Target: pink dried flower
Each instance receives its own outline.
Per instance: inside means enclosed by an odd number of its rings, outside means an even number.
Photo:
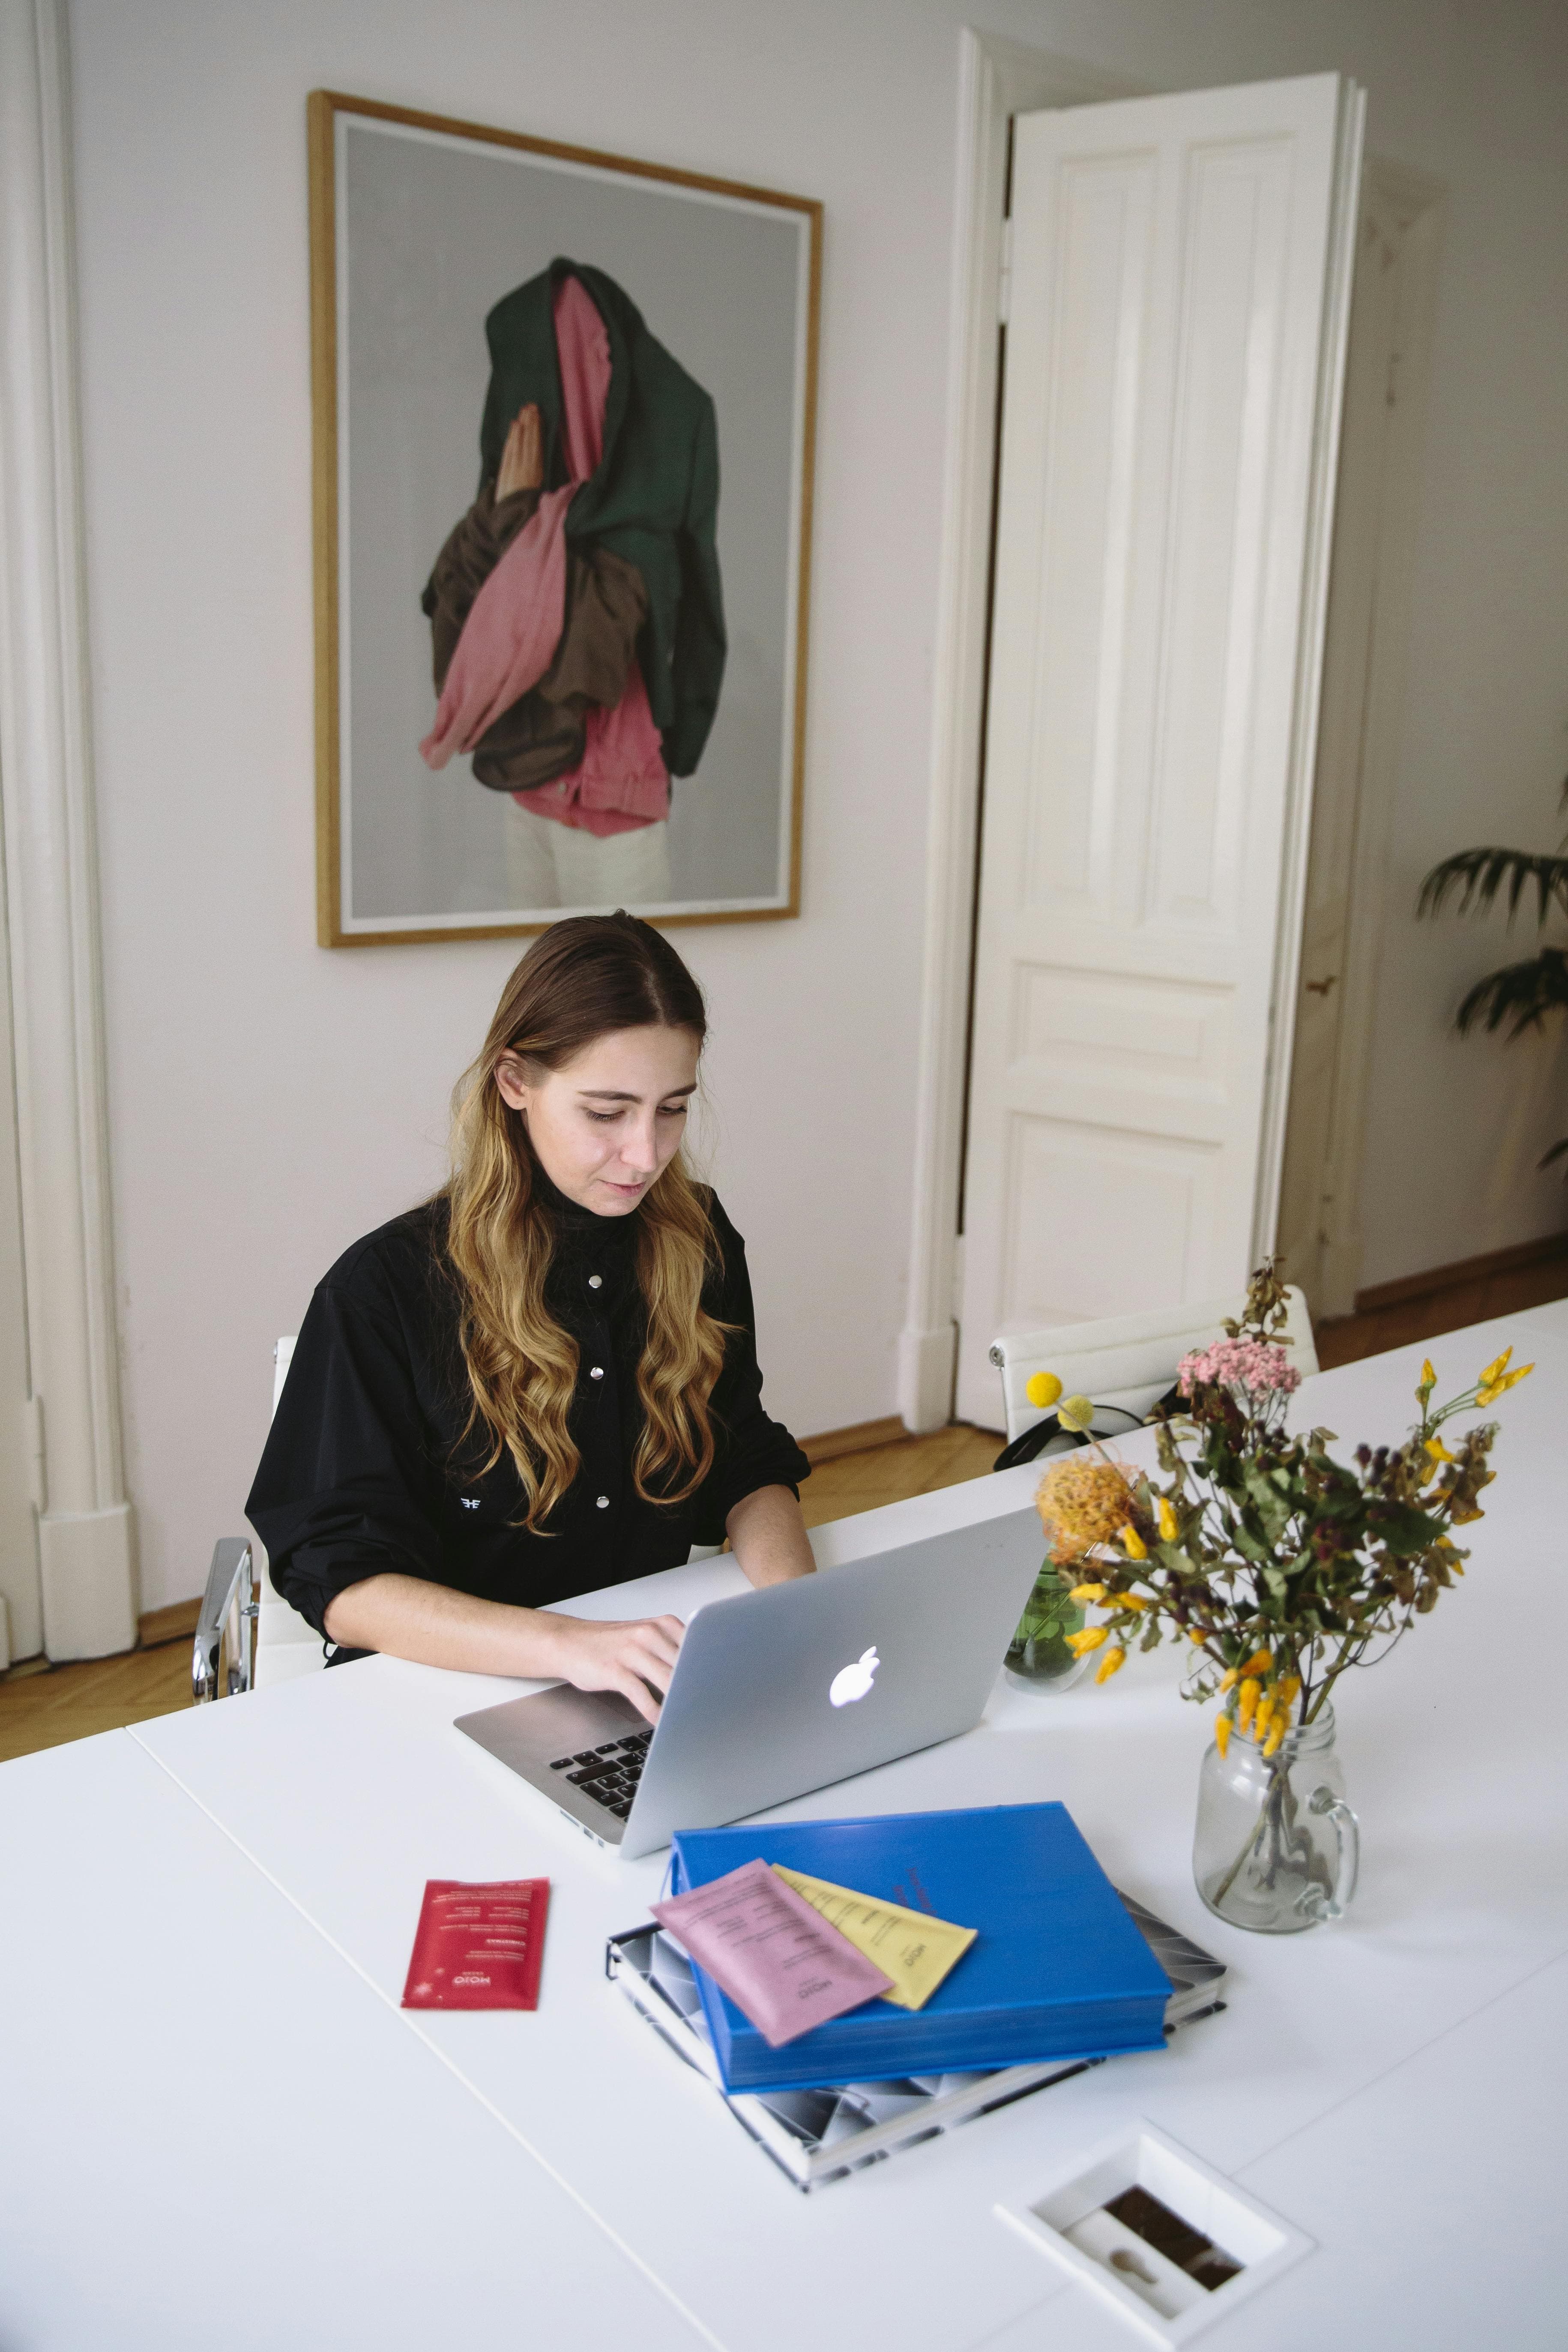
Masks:
[[[1282,1346],[1254,1338],[1223,1339],[1184,1357],[1178,1367],[1178,1382],[1183,1394],[1190,1395],[1201,1385],[1215,1385],[1243,1391],[1254,1402],[1277,1395],[1289,1395],[1300,1386],[1301,1375]]]

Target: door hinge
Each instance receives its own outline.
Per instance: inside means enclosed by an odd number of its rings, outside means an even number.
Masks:
[[[952,1320],[961,1324],[963,1318],[964,1258],[965,1242],[963,1234],[954,1237],[952,1261],[952,1282],[951,1309]]]
[[[42,1517],[47,1507],[47,1460],[42,1396],[35,1394],[27,1398],[24,1409],[26,1419],[26,1446],[27,1454],[30,1498],[38,1515]]]
[[[997,291],[997,315],[999,323],[1005,325],[1009,320],[1012,278],[1013,223],[1009,216],[1002,225]]]

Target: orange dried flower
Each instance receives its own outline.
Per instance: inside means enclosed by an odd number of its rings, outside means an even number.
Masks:
[[[1077,1454],[1054,1461],[1042,1476],[1036,1501],[1053,1560],[1060,1566],[1083,1559],[1094,1547],[1110,1543],[1132,1518],[1133,1495],[1127,1477],[1116,1465],[1091,1455]]]

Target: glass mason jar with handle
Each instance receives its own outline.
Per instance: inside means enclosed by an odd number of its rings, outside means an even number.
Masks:
[[[1212,1744],[1201,1769],[1193,1867],[1198,1893],[1212,1913],[1236,1926],[1264,1933],[1292,1934],[1342,1916],[1353,1898],[1360,1863],[1357,1819],[1345,1801],[1342,1768],[1335,1749],[1333,1709],[1326,1705],[1313,1722],[1290,1731],[1270,1759],[1246,1735],[1232,1736],[1226,1755]]]

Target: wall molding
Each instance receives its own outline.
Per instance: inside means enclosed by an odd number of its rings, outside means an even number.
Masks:
[[[0,0],[0,763],[30,1386],[43,1435],[37,1511],[45,1648],[51,1659],[88,1657],[132,1648],[137,1631],[133,1519],[123,1488],[110,1192],[96,847],[91,768],[78,395],[68,65],[66,0]]]
[[[1146,85],[1006,39],[967,29],[962,35],[941,567],[934,659],[932,762],[929,807],[911,1241],[906,1321],[899,1341],[897,1402],[906,1427],[918,1433],[943,1426],[951,1417],[956,1355],[953,1302],[966,1079],[971,956],[977,858],[1000,362],[1000,288],[1012,116],[1016,112],[1147,94]]]

